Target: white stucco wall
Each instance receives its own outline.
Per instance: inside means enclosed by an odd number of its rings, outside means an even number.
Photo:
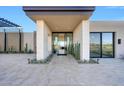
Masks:
[[[46,57],[50,55],[48,54],[51,54],[52,50],[52,33],[47,24],[45,22],[44,26],[45,34],[45,47],[44,48],[46,52],[45,51],[45,55]]]
[[[83,60],[89,60],[89,51],[90,53],[89,47],[89,43],[90,45],[89,40],[89,20],[82,20],[80,24],[77,26],[73,32],[73,43],[78,43],[76,42],[80,43],[80,59]]]
[[[119,28],[116,32],[115,40],[116,38],[115,42],[117,43],[115,43],[116,51],[115,49],[116,53],[116,57],[119,58],[124,57],[124,26],[123,28]],[[121,44],[118,44],[118,41],[116,40],[121,39]]]
[[[81,22],[75,29],[73,32],[73,43],[77,43],[78,42],[79,44],[81,39],[80,36],[82,28]]]
[[[36,53],[37,51],[37,60],[43,60],[48,57],[51,52],[51,48],[52,50],[51,46],[52,48],[51,41],[52,43],[51,38],[52,40],[51,35],[52,35],[51,31],[47,25],[43,20],[37,20],[36,24],[37,23],[36,41],[38,41],[36,43],[37,47],[36,51],[37,49]]]
[[[115,32],[115,43],[114,41],[115,45],[115,58],[121,58],[123,56],[124,58],[124,22],[122,21],[123,22],[113,21],[91,21],[90,24],[90,32]],[[118,44],[118,39],[121,39],[121,44]]]

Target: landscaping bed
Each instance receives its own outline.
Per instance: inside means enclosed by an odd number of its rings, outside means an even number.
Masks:
[[[49,63],[51,60],[53,56],[53,54],[49,55],[45,60],[36,60],[36,58],[34,59],[28,59],[28,64],[49,64]]]
[[[95,60],[92,59],[88,60],[84,60],[83,61],[81,60],[76,61],[80,64],[99,64],[99,59]]]

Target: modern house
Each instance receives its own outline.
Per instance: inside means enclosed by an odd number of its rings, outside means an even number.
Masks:
[[[95,9],[95,7],[89,6],[24,6],[23,9],[28,17],[29,17],[35,22],[37,27],[36,36],[36,56],[37,60],[45,59],[46,58],[55,50],[65,49],[66,52],[67,46],[71,43],[80,43],[80,59],[83,60],[89,60],[91,57],[96,58],[120,58],[124,56],[124,22],[122,21],[91,21],[89,20],[93,13]]]
[[[24,6],[23,9],[28,17],[29,17],[35,22],[37,27],[37,31],[35,32],[24,32],[22,31],[22,27],[16,24],[6,20],[2,18],[0,20],[0,51],[5,52],[9,50],[16,50],[17,52],[21,52],[25,50],[25,49],[28,44],[28,49],[34,51],[32,52],[36,52],[36,56],[37,60],[42,60],[47,58],[51,53],[66,54],[67,49],[70,44],[80,44],[80,49],[79,47],[80,53],[80,59],[83,60],[88,60],[91,58],[119,58],[124,57],[124,21],[90,21],[90,18],[95,10],[95,7],[89,6]],[[16,30],[11,29],[16,27]]]

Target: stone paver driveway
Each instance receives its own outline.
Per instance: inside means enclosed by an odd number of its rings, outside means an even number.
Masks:
[[[115,59],[100,59],[100,64],[78,64],[75,59],[71,56],[57,56],[55,55],[52,60],[49,64],[28,64],[27,61],[28,58],[35,58],[35,55],[33,54],[0,54],[0,85],[124,85],[124,62],[123,60]]]

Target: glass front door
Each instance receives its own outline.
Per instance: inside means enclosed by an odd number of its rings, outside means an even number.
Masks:
[[[58,34],[58,40],[59,38],[58,44],[59,48],[60,48],[64,49],[65,47],[65,42],[66,44],[65,38],[65,34],[61,33],[63,34]]]
[[[72,43],[72,33],[53,33],[53,53],[62,54],[66,54],[67,46],[68,45],[70,44],[68,43]]]

